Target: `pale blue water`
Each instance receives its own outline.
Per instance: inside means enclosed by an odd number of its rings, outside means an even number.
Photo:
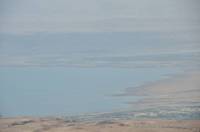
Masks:
[[[23,0],[23,2],[13,1],[8,1],[0,2],[0,89],[0,114],[4,116],[37,115],[43,116],[48,115],[73,115],[96,112],[110,112],[114,111],[135,108],[127,103],[138,99],[138,97],[115,97],[111,95],[121,93],[128,87],[133,87],[137,86],[161,79],[166,75],[175,74],[180,71],[199,70],[200,64],[200,28],[199,5],[198,1],[184,2],[180,0],[152,1],[147,4],[142,2],[129,0],[121,1],[114,0],[93,2],[86,0],[78,3],[67,0],[53,2],[45,1],[29,1]]]
[[[124,91],[128,87],[132,87],[136,86],[163,78],[170,74],[175,73],[179,70],[175,69],[169,68],[138,68],[134,69],[112,68],[61,68],[57,67],[51,68],[31,68],[25,67],[17,68],[13,68],[0,68],[0,113],[4,116],[9,116],[32,115],[36,116],[59,115],[74,115],[87,113],[100,112],[110,112],[118,110],[133,109],[133,107],[129,106],[127,102],[133,101],[138,99],[138,97],[117,97],[112,95],[120,93]]]
[[[45,33],[41,33],[29,35],[0,35],[0,114],[7,116],[34,115],[38,116],[55,115],[73,115],[97,112],[109,112],[121,110],[134,109],[134,106],[128,105],[128,102],[134,101],[141,97],[115,97],[111,95],[122,93],[129,87],[133,88],[137,86],[161,79],[166,75],[175,74],[180,71],[199,68],[200,63],[199,58],[200,52],[199,43],[196,43],[197,38],[193,32],[182,33],[177,37],[178,33],[156,32],[119,32],[111,33],[55,33],[49,34]]]

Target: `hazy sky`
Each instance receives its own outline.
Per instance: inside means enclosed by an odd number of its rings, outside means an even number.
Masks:
[[[48,32],[52,33],[57,32],[92,32],[135,31],[165,31],[178,30],[199,29],[199,25],[196,24],[200,22],[199,18],[200,4],[199,0],[55,0],[0,0],[0,32],[8,34],[24,34],[42,32]]]
[[[107,66],[128,67],[152,65],[172,66],[194,64],[199,63],[200,49],[200,0],[109,0],[0,0],[0,66],[47,66],[51,65],[66,66]]]

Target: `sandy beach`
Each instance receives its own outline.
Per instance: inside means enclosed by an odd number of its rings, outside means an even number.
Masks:
[[[145,109],[148,108],[155,108],[166,107],[170,108],[177,107],[191,107],[195,106],[198,107],[200,103],[200,72],[198,71],[192,71],[194,72],[185,73],[178,75],[176,75],[170,78],[155,82],[139,87],[135,89],[127,89],[127,94],[125,95],[144,96],[145,98],[137,102],[134,102],[133,105],[137,105],[137,108]]]

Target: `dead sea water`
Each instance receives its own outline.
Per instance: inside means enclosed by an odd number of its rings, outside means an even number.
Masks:
[[[118,68],[65,68],[58,67],[44,68],[27,68],[29,67],[14,68],[10,67],[5,68],[1,67],[0,70],[0,102],[0,113],[4,116],[55,116],[74,115],[87,113],[100,112],[110,112],[120,110],[133,109],[126,103],[136,100],[140,97],[127,97],[113,96],[113,95],[121,93],[128,87],[133,87],[133,88],[142,84],[158,80],[167,77],[167,75],[174,73],[178,69],[166,68],[138,68],[134,69]]]

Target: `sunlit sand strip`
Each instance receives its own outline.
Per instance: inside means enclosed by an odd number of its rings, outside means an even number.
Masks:
[[[172,106],[199,106],[200,102],[200,71],[194,71],[189,73],[185,73],[181,75],[175,76],[171,78],[163,80],[143,86],[136,88],[131,88],[127,89],[127,94],[123,94],[125,95],[138,96],[142,96],[145,97],[137,102],[132,102],[133,106],[137,105],[137,108],[145,108],[165,106],[169,107]]]

